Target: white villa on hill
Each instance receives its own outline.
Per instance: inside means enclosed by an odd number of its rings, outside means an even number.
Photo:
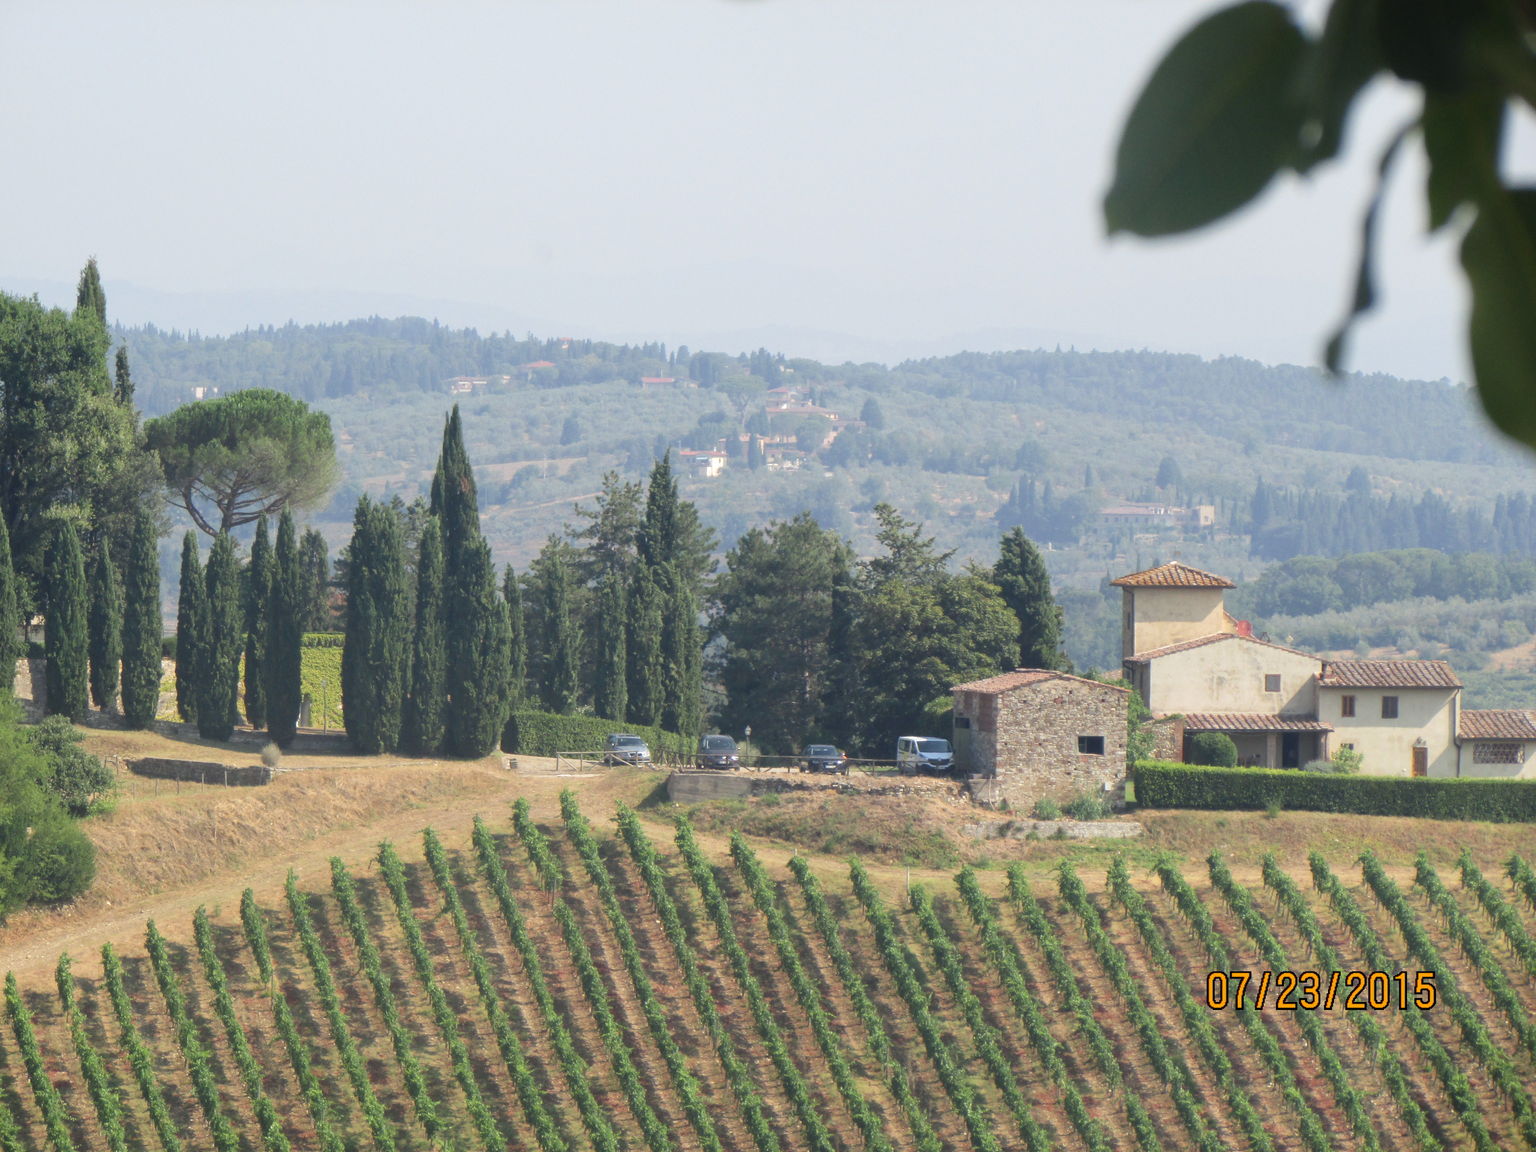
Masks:
[[[1156,717],[1182,715],[1184,733],[1223,732],[1235,740],[1242,765],[1297,768],[1311,760],[1328,758],[1337,747],[1351,747],[1363,756],[1362,772],[1379,775],[1452,777],[1465,775],[1536,778],[1536,713],[1525,710],[1468,710],[1461,707],[1462,684],[1448,663],[1440,660],[1331,660],[1253,637],[1249,626],[1224,610],[1224,591],[1235,586],[1222,577],[1175,562],[1115,579],[1123,594],[1123,662],[1125,675]]]

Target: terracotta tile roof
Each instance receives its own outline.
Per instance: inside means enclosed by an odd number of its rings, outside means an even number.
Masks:
[[[1307,657],[1322,662],[1321,658],[1309,653],[1296,649],[1236,633],[1215,633],[1138,653],[1126,659],[1126,663],[1143,663],[1152,659],[1221,642],[1237,640]]]
[[[1318,682],[1320,687],[1449,688],[1458,688],[1462,685],[1449,664],[1442,660],[1403,660],[1350,660],[1326,661]]]
[[[1470,739],[1536,740],[1536,714],[1529,710],[1469,710],[1461,710],[1458,726],[1458,739]]]
[[[952,687],[951,692],[968,692],[986,695],[998,695],[1022,687],[1055,679],[1072,681],[1128,693],[1129,687],[1095,681],[1058,671],[1038,669],[1016,669],[1018,670]]]
[[[1260,713],[1189,713],[1184,716],[1184,729],[1189,732],[1207,731],[1230,732],[1324,732],[1333,730],[1331,725],[1311,717],[1297,717]]]
[[[1230,589],[1236,587],[1232,582],[1222,577],[1174,561],[1154,568],[1127,575],[1111,581],[1112,585],[1124,587],[1173,587]]]

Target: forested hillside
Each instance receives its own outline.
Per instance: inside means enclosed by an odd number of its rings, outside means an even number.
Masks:
[[[1080,667],[1113,665],[1118,658],[1113,597],[1102,595],[1104,578],[1176,556],[1243,582],[1289,557],[1418,548],[1522,556],[1536,554],[1536,508],[1529,460],[1490,430],[1465,387],[1376,376],[1330,381],[1311,369],[1145,352],[1042,351],[959,355],[895,365],[828,365],[759,351],[734,355],[667,347],[477,334],[418,319],[370,319],[335,325],[267,327],[216,339],[146,328],[114,331],[131,358],[139,405],[153,415],[202,395],[262,385],[290,392],[328,412],[337,433],[343,481],[319,523],[335,551],[345,542],[359,494],[412,500],[427,490],[437,445],[431,434],[452,402],[461,404],[468,449],[476,464],[485,532],[497,559],[525,569],[548,538],[582,522],[609,471],[638,482],[665,449],[725,452],[724,473],[705,478],[693,458],[675,457],[679,482],[724,554],[752,527],[807,512],[866,556],[876,551],[874,507],[883,502],[920,521],[956,559],[992,563],[1002,532],[1017,525],[1041,543],[1066,610],[1066,648]],[[1188,515],[1202,505],[1210,511],[1197,527]]]

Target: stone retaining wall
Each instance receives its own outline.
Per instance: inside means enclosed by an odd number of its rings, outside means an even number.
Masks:
[[[1144,834],[1144,826],[1135,821],[1082,821],[1014,820],[1010,821],[968,825],[962,830],[968,835],[980,840],[999,839],[1027,839],[1033,834],[1036,838],[1104,839],[1134,838]]]
[[[155,757],[142,757],[129,762],[129,770],[138,775],[149,777],[218,785],[239,786],[254,786],[270,784],[274,770],[264,765],[244,766],[231,766],[213,762],[183,760]]]
[[[669,800],[681,803],[696,803],[708,800],[790,793],[835,793],[881,796],[923,796],[968,804],[965,780],[852,773],[847,776],[753,771],[685,771],[670,773],[667,784]]]

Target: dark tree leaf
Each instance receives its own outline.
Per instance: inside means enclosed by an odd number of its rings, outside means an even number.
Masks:
[[[1347,339],[1357,319],[1374,307],[1376,296],[1374,280],[1374,248],[1376,224],[1385,189],[1387,175],[1400,148],[1411,129],[1411,125],[1400,129],[1393,137],[1378,163],[1377,181],[1362,222],[1360,255],[1350,308],[1344,319],[1328,340],[1325,351],[1325,364],[1329,372],[1340,372]]]
[[[1479,396],[1487,414],[1504,433],[1536,448],[1536,189],[1520,189],[1480,198],[1477,217],[1462,244],[1461,260],[1473,293],[1469,330],[1472,360]]]
[[[1296,78],[1309,44],[1284,7],[1261,0],[1251,0],[1213,14],[1190,30],[1159,64],[1129,115],[1117,152],[1114,182],[1105,199],[1105,220],[1110,233],[1125,230],[1146,236],[1171,234],[1199,227],[1236,210],[1258,194],[1277,171],[1296,158],[1304,110],[1295,96]]]
[[[1422,121],[1425,147],[1430,166],[1427,182],[1430,231],[1443,227],[1460,204],[1478,201],[1480,190],[1499,184],[1498,162],[1505,107],[1502,96],[1491,90],[1452,95],[1426,95]]]
[[[1299,96],[1306,108],[1308,138],[1297,164],[1298,171],[1306,171],[1316,164],[1336,156],[1341,145],[1345,118],[1356,95],[1384,65],[1376,35],[1379,0],[1333,0],[1321,37],[1310,49],[1299,76]]]

